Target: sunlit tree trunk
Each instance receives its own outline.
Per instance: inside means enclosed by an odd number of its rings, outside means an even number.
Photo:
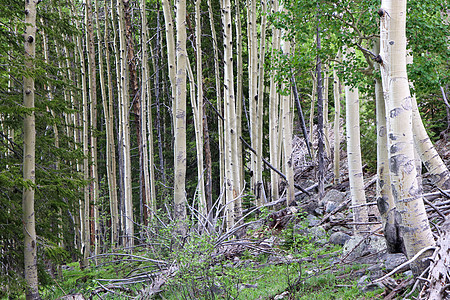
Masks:
[[[97,31],[97,35],[99,43],[98,49],[100,79],[102,98],[103,109],[105,118],[106,136],[106,162],[108,186],[108,192],[110,205],[111,227],[111,244],[113,248],[117,247],[119,240],[119,218],[117,193],[116,170],[115,140],[114,135],[114,123],[113,100],[113,82],[111,73],[110,58],[110,53],[108,44],[109,38],[109,17],[108,10],[109,6],[106,0],[104,4],[105,27],[104,32],[105,52],[108,95],[106,92],[104,74],[103,55],[101,49],[102,37],[99,30]],[[96,8],[97,24],[99,24],[98,13],[98,7]],[[99,2],[96,2],[97,7]]]
[[[144,225],[148,225],[148,219],[152,216],[155,211],[156,205],[155,206],[156,197],[154,180],[153,155],[153,141],[151,103],[151,92],[148,51],[147,42],[148,44],[148,30],[146,8],[146,1],[140,1],[141,23],[141,90],[141,110],[140,114],[141,122],[142,152],[142,166],[143,178],[145,189],[143,189],[144,196],[142,197],[143,201],[142,210],[143,208],[143,219]]]
[[[236,58],[236,128],[238,140],[238,154],[239,182],[239,190],[242,190],[244,186],[244,167],[242,141],[239,139],[242,135],[242,123],[243,91],[243,45],[242,30],[241,13],[240,0],[235,0],[236,18]]]
[[[202,118],[200,118],[199,111],[198,98],[197,100],[198,92],[196,95],[196,84],[194,76],[189,60],[187,62],[187,72],[189,80],[189,84],[190,98],[193,112],[194,124],[196,143],[197,160],[200,161],[200,149],[198,149],[204,146],[200,142],[200,133],[203,134],[202,127],[203,125]],[[197,164],[197,176],[198,180],[197,187],[197,193],[196,198],[200,199],[198,200],[198,212],[200,213],[199,220],[199,227],[202,228],[202,226],[205,222],[206,214],[206,199],[200,194],[204,192],[203,178],[203,163],[201,163],[202,167],[201,169],[199,161]]]
[[[85,16],[86,36],[86,42],[88,57],[88,67],[90,110],[90,160],[91,202],[92,220],[90,220],[91,230],[91,241],[94,245],[94,253],[95,255],[99,254],[99,228],[98,197],[98,193],[97,148],[97,91],[96,76],[95,53],[95,45],[92,12],[92,5],[90,0],[86,2]]]
[[[119,134],[119,138],[121,138],[121,149],[123,157],[122,167],[123,177],[123,224],[124,246],[128,247],[132,247],[134,243],[133,236],[134,232],[132,194],[131,166],[130,151],[130,141],[129,118],[129,109],[130,105],[129,92],[129,79],[127,57],[127,50],[125,30],[124,5],[122,0],[117,0],[118,27],[119,45],[119,60],[120,68],[118,73],[120,86],[118,91],[121,93],[119,105],[120,109],[119,109],[121,117],[119,126],[121,130],[121,134]]]
[[[275,80],[276,74],[276,70],[272,70],[272,73],[270,77],[270,85],[269,108],[269,151],[271,164],[277,169],[279,169],[279,159],[278,159],[280,150],[278,146],[279,126],[279,120],[278,116],[279,110],[279,95],[277,92],[277,84]],[[279,199],[279,175],[272,170],[271,173],[271,193],[273,201]],[[272,56],[273,58],[280,47],[280,30],[274,26],[272,30]],[[279,9],[278,0],[274,0],[272,4],[272,13],[276,13]]]
[[[23,90],[23,101],[24,107],[31,110],[24,116],[23,169],[23,178],[24,182],[23,195],[23,209],[24,257],[24,261],[26,288],[26,299],[40,299],[38,287],[37,260],[37,248],[35,224],[35,213],[34,208],[35,196],[35,146],[36,140],[35,117],[34,109],[35,95],[35,85],[33,76],[28,75],[24,77]],[[25,64],[24,68],[28,74],[33,74],[35,53],[36,33],[36,9],[37,1],[26,1],[25,8],[25,19],[26,27],[24,36],[25,40]]]
[[[176,119],[176,100],[175,102],[176,94],[176,58],[174,24],[173,22],[171,2],[170,0],[162,0],[162,4],[164,17],[165,21],[165,29],[167,48],[168,70],[171,89],[172,103],[173,126],[175,129]]]
[[[289,95],[282,95],[280,102],[282,114],[281,134],[282,138],[284,159],[284,171],[286,176],[287,186],[287,191],[286,195],[287,199],[287,205],[295,201],[294,181],[292,141],[293,132],[292,127],[292,115]],[[291,49],[290,42],[282,35],[287,33],[282,33],[281,40],[281,44],[283,55],[289,56]],[[281,88],[283,91],[286,87],[285,83],[283,83]]]
[[[203,128],[203,83],[202,54],[201,39],[202,41],[201,32],[201,13],[200,8],[201,0],[196,0],[195,5],[195,14],[196,24],[195,28],[196,54],[196,64],[197,86],[197,124],[196,128],[197,146],[197,163],[198,173],[199,211],[204,218],[207,214],[206,196],[205,191],[204,163],[203,161],[204,157],[203,152],[204,147]]]
[[[329,72],[328,67],[329,66],[325,65],[323,73],[324,74],[323,81],[323,122],[324,126],[323,130],[324,134],[324,142],[326,157],[331,160],[331,149],[329,137],[329,119],[328,115],[329,111],[329,98],[328,94],[329,86]]]
[[[376,189],[377,205],[382,219],[384,235],[386,239],[388,252],[393,253],[401,252],[402,243],[401,238],[399,235],[399,228],[395,216],[396,208],[392,192],[389,170],[389,158],[387,148],[388,150],[388,128],[386,110],[386,103],[383,94],[383,88],[381,80],[375,76],[375,92],[377,129],[377,184]],[[380,49],[380,45],[379,40],[376,40],[374,48],[374,53],[378,56]],[[378,65],[374,66],[379,69]]]
[[[257,119],[258,85],[257,87],[258,79],[258,56],[257,21],[257,17],[256,4],[257,0],[249,0],[247,3],[247,26],[248,48],[248,92],[250,128],[249,129],[251,145],[257,152]],[[251,151],[250,158],[251,156],[250,169],[253,176],[251,178],[251,187],[257,197],[257,191],[256,186],[257,184],[256,167],[257,155]],[[256,202],[259,203],[258,198]]]
[[[407,255],[410,259],[421,250],[435,243],[432,235],[422,197],[422,191],[417,181],[417,171],[414,160],[414,147],[412,123],[412,105],[406,66],[406,0],[383,0],[380,12],[382,13],[380,30],[381,56],[383,62],[381,67],[384,90],[388,91],[388,102],[387,109],[389,117],[389,151],[391,181],[395,203],[401,218],[400,225],[401,233],[403,237]],[[427,264],[419,258],[410,265],[415,274],[420,274]],[[424,253],[421,258],[426,257],[430,253]]]
[[[236,116],[234,88],[232,43],[231,8],[231,0],[224,0],[223,10],[222,11],[223,15],[222,18],[225,26],[224,33],[224,93],[225,115],[225,126],[224,126],[226,149],[225,153],[226,183],[227,192],[226,193],[226,202],[227,206],[226,211],[228,229],[234,225],[235,213],[241,214],[241,201],[238,197],[240,191],[238,190],[239,176],[239,170],[237,164],[238,160],[237,153]]]
[[[186,0],[176,0],[176,29],[177,33],[176,40],[176,90],[175,105],[176,109],[174,112],[176,121],[175,126],[174,173],[174,211],[175,219],[183,221],[186,217],[186,192],[185,188],[186,168],[186,66],[187,62],[186,41]],[[184,234],[184,230],[182,225],[180,233]]]
[[[345,85],[346,111],[347,144],[348,167],[351,199],[353,208],[353,219],[355,223],[368,223],[368,213],[366,204],[366,200],[364,188],[360,142],[360,129],[359,106],[359,95],[358,88]],[[354,234],[361,234],[369,229],[367,225],[354,225]],[[348,64],[347,55],[353,50],[347,49],[344,55],[344,64]]]
[[[341,108],[340,101],[340,87],[339,78],[337,74],[336,68],[334,68],[333,73],[333,90],[335,110],[334,117],[334,158],[333,162],[334,166],[333,171],[334,169],[334,184],[340,183],[340,112]],[[340,55],[338,53],[338,61]]]

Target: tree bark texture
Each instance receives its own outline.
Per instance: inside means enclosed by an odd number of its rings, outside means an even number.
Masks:
[[[434,241],[423,202],[421,188],[417,181],[417,171],[415,163],[412,121],[412,106],[406,67],[406,0],[383,0],[381,8],[382,15],[380,28],[381,48],[383,89],[388,92],[388,107],[387,111],[389,122],[389,161],[392,187],[392,191],[397,209],[401,217],[400,229],[404,240],[407,256],[411,258],[422,249],[434,245]],[[419,275],[427,263],[418,258],[411,266],[414,273]],[[430,253],[424,253],[421,258],[427,257]]]
[[[35,180],[35,148],[36,140],[35,117],[34,109],[35,95],[35,89],[34,78],[29,75],[24,77],[23,88],[23,101],[24,107],[31,110],[24,116],[23,171],[23,178],[24,182],[23,195],[24,257],[24,270],[26,285],[26,299],[40,299],[38,287],[37,260],[37,247],[35,225],[35,210],[34,212],[35,192],[34,188]],[[25,23],[27,23],[24,36],[25,40],[25,70],[33,74],[34,66],[36,35],[36,6],[38,1],[32,0],[25,3]]]
[[[176,42],[176,91],[175,104],[176,110],[174,111],[175,115],[175,128],[174,175],[174,211],[175,219],[180,220],[185,220],[186,216],[186,192],[185,188],[186,166],[186,71],[187,63],[186,40],[186,0],[176,0],[176,29],[177,33]],[[185,233],[181,225],[181,234]]]
[[[377,77],[375,77],[375,93],[377,129],[377,184],[376,189],[377,205],[382,219],[384,235],[386,239],[388,253],[397,253],[404,252],[404,246],[403,241],[400,235],[397,213],[392,191],[389,170],[389,158],[387,148],[388,150],[388,128],[386,110],[386,104],[383,94],[383,88],[381,80]],[[379,40],[375,42],[374,53],[378,56],[380,49],[380,44]],[[374,66],[379,69],[377,65]]]

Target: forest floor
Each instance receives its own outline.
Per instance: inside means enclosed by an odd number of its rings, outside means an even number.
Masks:
[[[314,188],[310,188],[310,196],[298,191],[295,204],[286,208],[285,201],[271,204],[250,215],[247,221],[231,239],[225,233],[215,232],[205,236],[193,229],[189,238],[180,240],[175,237],[172,228],[161,220],[145,229],[146,235],[139,246],[135,247],[132,252],[121,251],[97,258],[97,265],[81,271],[77,263],[65,265],[54,279],[54,284],[42,289],[43,299],[269,299],[402,299],[419,295],[420,288],[410,292],[415,282],[405,256],[401,253],[393,254],[387,253],[379,214],[375,204],[375,175],[365,172],[365,186],[369,212],[369,228],[363,237],[352,236],[353,223],[345,158],[345,153],[341,153],[341,166],[342,182],[337,185],[328,185],[323,199],[319,202]],[[304,160],[306,151],[302,140],[296,138],[296,183],[307,189],[314,186],[314,168]],[[450,158],[449,143],[441,140],[435,144],[443,159],[448,162]],[[425,173],[423,179],[424,193],[437,192]],[[333,175],[330,164],[326,175],[329,183]]]

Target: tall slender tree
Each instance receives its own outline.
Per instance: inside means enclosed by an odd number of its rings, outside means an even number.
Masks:
[[[38,287],[37,260],[37,248],[35,224],[35,212],[34,207],[35,197],[35,148],[36,140],[35,117],[34,109],[35,103],[34,63],[36,42],[36,25],[37,3],[39,2],[34,0],[25,2],[25,19],[26,27],[24,36],[25,40],[25,75],[23,85],[23,102],[24,106],[28,111],[24,118],[24,132],[23,175],[24,184],[23,193],[24,255],[24,260],[26,287],[26,299],[40,299]]]
[[[186,0],[176,0],[176,27],[177,31],[176,42],[176,96],[174,100],[176,109],[174,112],[175,118],[175,129],[174,133],[175,137],[174,160],[174,212],[176,220],[184,220],[186,217],[186,191],[185,187],[186,169],[186,66],[187,62],[186,41]],[[181,234],[184,234],[184,226],[179,227]]]
[[[406,48],[406,0],[383,0],[380,11],[381,18],[380,31],[380,55],[383,62],[381,66],[383,89],[387,91],[387,97],[389,120],[389,154],[392,189],[397,210],[401,216],[400,227],[404,242],[407,256],[411,258],[423,249],[435,245],[422,197],[422,192],[417,180],[417,170],[415,166],[412,120],[412,105],[406,66],[407,53]],[[418,258],[411,266],[414,273],[418,275],[425,267],[427,263]],[[430,254],[424,253],[422,258]]]
[[[354,222],[359,225],[354,225],[354,234],[361,234],[369,229],[366,227],[368,226],[360,223],[367,223],[368,219],[368,214],[365,195],[363,178],[362,161],[360,143],[359,96],[359,92],[357,87],[351,87],[346,84],[345,87],[346,109],[347,141],[347,151],[349,175],[351,199],[352,203],[355,207],[353,210],[353,216]],[[344,63],[348,64],[348,57],[353,49],[347,49],[344,52]]]
[[[134,242],[133,238],[134,232],[133,207],[132,196],[132,186],[131,169],[130,146],[129,111],[129,76],[127,58],[127,48],[125,28],[124,5],[123,0],[117,0],[117,17],[118,25],[119,47],[120,47],[118,55],[119,62],[117,76],[118,74],[119,91],[120,95],[119,100],[120,123],[119,127],[120,131],[119,137],[121,141],[120,145],[123,158],[121,167],[123,176],[123,187],[122,210],[123,214],[122,221],[124,244],[127,248],[133,246]]]

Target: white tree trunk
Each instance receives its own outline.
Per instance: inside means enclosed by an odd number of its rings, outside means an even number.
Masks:
[[[334,158],[333,162],[334,166],[334,184],[340,183],[340,111],[341,107],[340,102],[340,86],[339,79],[337,75],[336,68],[334,68],[333,73],[333,90],[335,110],[334,119]],[[338,61],[340,55],[338,53]]]
[[[279,153],[280,151],[278,147],[279,125],[279,95],[277,92],[277,84],[275,80],[276,75],[276,71],[273,69],[270,79],[269,111],[269,143],[270,163],[277,169],[279,169]],[[277,200],[279,197],[279,189],[278,185],[279,181],[279,175],[272,170],[271,173],[271,195],[273,200]],[[272,56],[274,56],[280,47],[280,30],[274,27],[272,29]],[[272,4],[272,13],[276,13],[279,9],[278,0],[274,0]]]
[[[120,125],[122,134],[120,136],[122,140],[123,166],[124,181],[123,185],[124,193],[124,199],[123,203],[124,209],[123,223],[124,235],[124,246],[128,247],[132,247],[134,243],[133,237],[134,231],[133,215],[132,196],[131,165],[130,150],[129,108],[130,106],[129,91],[129,76],[126,49],[126,45],[124,17],[124,0],[117,0],[118,24],[118,30],[120,50],[119,49],[120,75],[119,81],[121,94],[120,99],[119,109],[121,116]]]
[[[254,131],[255,137],[256,162],[255,167],[255,185],[256,205],[258,206],[262,205],[266,201],[262,175],[263,169],[262,161],[263,159],[263,120],[264,114],[263,110],[264,96],[264,78],[265,48],[266,26],[267,17],[266,19],[267,9],[266,0],[261,0],[261,23],[260,30],[261,34],[260,39],[260,47],[258,67],[259,68],[256,100],[256,127]]]
[[[377,175],[376,196],[378,209],[382,218],[384,235],[386,239],[388,252],[393,253],[403,252],[403,242],[399,234],[399,229],[398,222],[396,222],[396,208],[392,192],[389,170],[388,139],[388,127],[386,111],[386,104],[381,80],[375,77],[375,91],[377,134]],[[377,39],[374,46],[374,52],[377,56],[380,51],[380,43]],[[378,63],[374,66],[378,70],[379,68]]]
[[[287,205],[295,201],[294,178],[292,150],[292,138],[293,134],[292,125],[292,116],[290,96],[281,95],[282,117],[282,136],[283,142],[284,164],[286,178],[287,184]],[[282,33],[281,40],[281,44],[283,55],[289,56],[291,49],[290,42],[282,36],[287,33]],[[282,91],[286,88],[285,84],[282,84]]]
[[[119,242],[119,217],[118,204],[116,170],[115,140],[114,133],[114,122],[113,99],[113,83],[111,71],[109,47],[105,47],[106,70],[108,86],[108,97],[103,97],[103,106],[105,118],[107,146],[107,157],[106,161],[110,203],[111,227],[111,244],[113,248],[117,247]],[[105,23],[104,42],[107,43],[109,38],[109,14],[105,12]],[[103,74],[103,56],[101,51],[99,51],[100,71]],[[108,12],[108,4],[105,0],[104,7],[104,11]],[[99,47],[101,48],[100,42],[101,36],[98,31]],[[102,95],[105,93],[103,90]]]
[[[359,106],[359,93],[357,87],[352,88],[352,87],[345,85],[346,111],[347,139],[348,172],[349,172],[350,189],[352,206],[358,206],[353,209],[353,219],[355,223],[364,223],[368,222],[368,214],[365,195],[363,177],[360,143],[360,129]],[[368,225],[354,225],[353,229],[355,234],[359,235],[368,230]],[[344,53],[344,65],[346,62],[346,53]]]
[[[236,127],[236,104],[234,92],[234,86],[232,45],[231,6],[230,0],[224,0],[223,9],[223,20],[225,28],[224,33],[224,92],[225,116],[225,144],[226,149],[225,165],[227,171],[226,176],[227,196],[226,194],[227,214],[227,228],[234,226],[235,213],[241,214],[241,201],[238,197],[239,193],[239,178],[237,142]]]
[[[381,10],[383,14],[381,18],[380,35],[382,66],[383,89],[388,92],[389,140],[390,170],[393,193],[396,206],[401,218],[400,226],[405,245],[407,256],[411,258],[422,249],[434,245],[434,241],[423,202],[421,188],[417,181],[417,170],[415,166],[413,134],[412,127],[412,106],[406,67],[406,0],[383,0]],[[419,259],[414,262],[411,266],[415,274],[420,274],[426,264]],[[422,257],[428,256],[426,252]]]
[[[175,117],[175,129],[174,133],[175,137],[174,162],[174,212],[176,220],[185,220],[186,216],[186,192],[185,187],[186,165],[186,66],[187,62],[186,41],[186,0],[176,0],[176,27],[177,31],[176,42],[176,91],[175,104],[176,110],[174,111]],[[185,227],[179,227],[181,235],[185,233]]]
[[[195,33],[196,49],[197,93],[197,118],[196,132],[197,144],[197,161],[198,175],[199,211],[204,218],[206,218],[208,212],[207,211],[204,176],[204,165],[203,158],[204,160],[203,149],[204,144],[203,131],[203,85],[202,62],[201,31],[201,14],[200,8],[201,0],[196,0],[195,5],[195,16],[196,22]]]
[[[173,14],[171,6],[169,0],[161,0],[162,4],[165,22],[165,29],[167,48],[168,69],[171,88],[173,124],[173,128],[175,128],[176,120],[176,100],[175,102],[176,94],[176,58],[175,39],[174,26],[172,14]]]
[[[23,189],[23,210],[24,254],[24,261],[26,288],[26,299],[40,299],[38,287],[37,260],[37,248],[35,224],[34,197],[35,193],[33,185],[35,184],[35,147],[36,139],[35,116],[34,111],[24,116],[23,169],[23,179],[27,182]],[[26,27],[24,36],[25,40],[25,64],[24,68],[27,74],[33,74],[34,65],[36,36],[36,7],[37,1],[27,1],[25,7],[26,14],[25,19]],[[35,88],[34,77],[24,77],[23,90],[23,103],[25,108],[33,109],[35,100]]]

